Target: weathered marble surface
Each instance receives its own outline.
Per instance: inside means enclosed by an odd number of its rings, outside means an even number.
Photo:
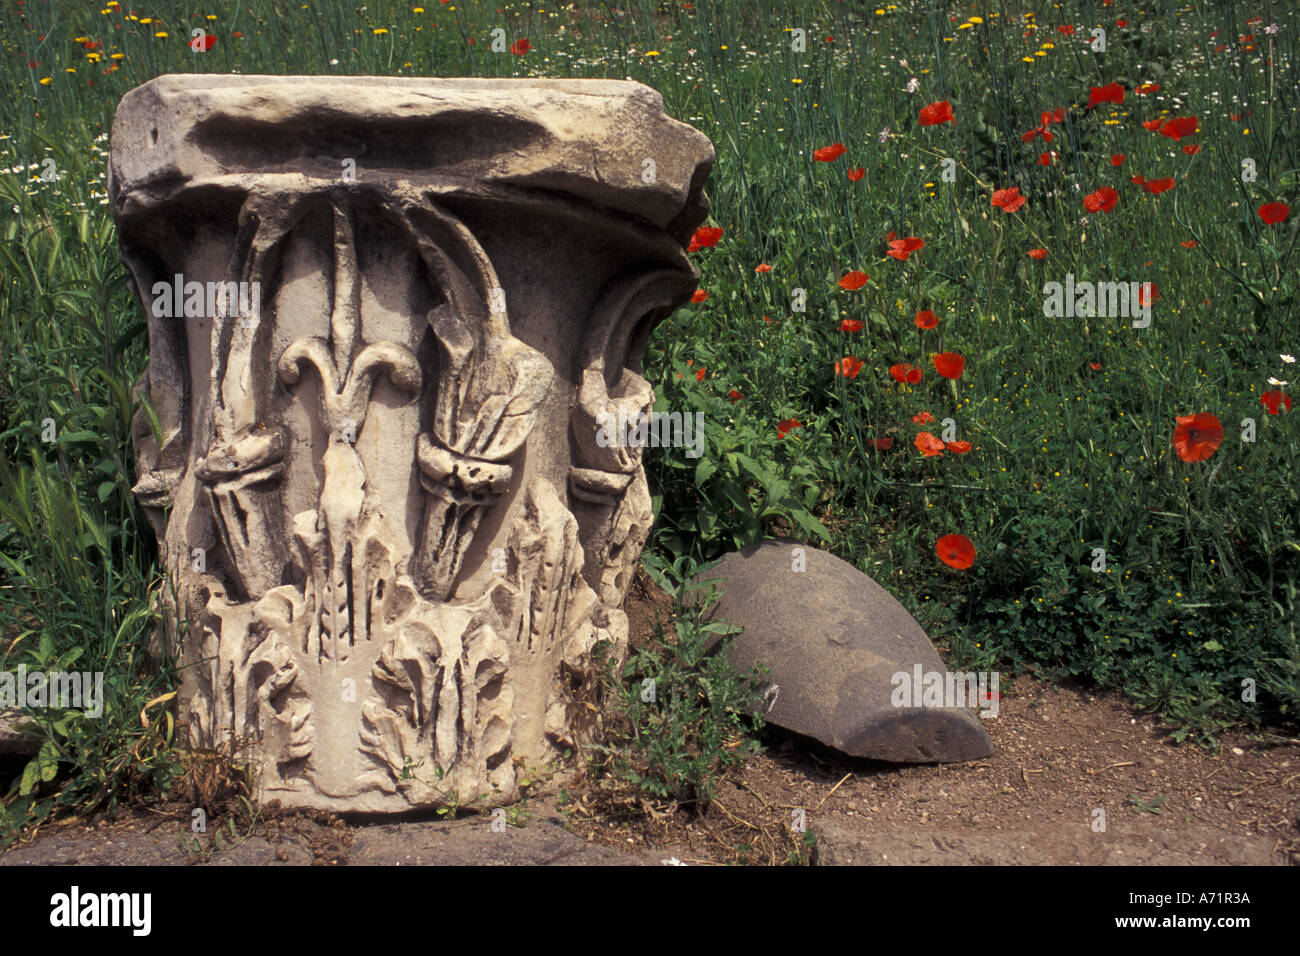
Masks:
[[[378,811],[516,799],[521,764],[538,769],[585,739],[595,707],[597,645],[620,657],[628,639],[622,604],[653,516],[639,449],[598,444],[596,417],[623,407],[633,417],[654,402],[639,365],[650,329],[690,296],[699,279],[683,248],[709,207],[702,190],[714,153],[704,135],[665,116],[658,93],[633,82],[236,76],[163,76],[125,95],[113,123],[109,181],[122,252],[149,318],[150,362],[140,388],[149,405],[136,420],[137,494],[156,531],[171,583],[162,600],[174,613],[164,641],[185,669],[180,708],[192,746],[215,747],[232,736],[255,739],[265,798],[338,810]]]

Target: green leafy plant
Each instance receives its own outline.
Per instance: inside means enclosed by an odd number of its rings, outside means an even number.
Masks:
[[[712,585],[702,600],[688,598],[689,580],[712,565],[698,566],[683,555],[670,564],[649,560],[646,566],[652,577],[674,596],[674,626],[670,632],[658,621],[651,642],[632,649],[624,663],[609,662],[609,705],[603,719],[602,742],[595,746],[594,771],[606,791],[670,801],[697,811],[705,810],[716,791],[718,781],[759,749],[751,734],[761,728],[761,674],[738,675],[724,653],[737,628],[722,621],[702,619],[714,599]]]

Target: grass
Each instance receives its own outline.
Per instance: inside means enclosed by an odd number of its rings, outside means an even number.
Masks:
[[[654,334],[646,364],[662,410],[704,411],[710,450],[697,461],[668,449],[647,454],[659,517],[651,553],[703,562],[781,529],[831,548],[892,590],[961,667],[1034,671],[1117,687],[1204,743],[1229,726],[1294,723],[1300,696],[1296,593],[1300,556],[1296,412],[1269,414],[1260,398],[1295,378],[1296,251],[1300,214],[1270,226],[1256,210],[1297,198],[1297,20],[1290,2],[1094,4],[1067,1],[1029,16],[1023,4],[768,2],[482,3],[207,2],[90,5],[56,0],[7,6],[0,18],[0,251],[0,628],[5,666],[72,660],[105,671],[110,711],[101,722],[46,720],[44,757],[13,821],[45,799],[76,808],[165,786],[173,773],[162,706],[141,727],[140,709],[175,686],[166,662],[146,664],[158,570],[149,530],[132,500],[131,388],[147,357],[142,314],[119,263],[103,175],[112,111],[123,92],[163,72],[388,74],[406,76],[632,77],[662,92],[668,112],[708,134],[719,157],[708,187],[721,240],[696,254],[708,298],[683,308]],[[1043,285],[1074,280],[1153,282],[1159,291],[1147,329],[1122,318],[1045,316]],[[1183,462],[1170,442],[1179,416],[1215,414],[1226,434],[1206,461]],[[973,542],[975,562],[960,570],[940,562],[935,542],[953,533]],[[1195,115],[1200,129],[1178,140],[1142,125]],[[959,379],[938,376],[933,356],[951,351],[967,359]],[[887,233],[925,241],[906,260],[887,256]],[[1090,213],[1082,200],[1104,186],[1119,192],[1113,210]],[[954,122],[919,126],[922,106],[949,101]],[[1013,213],[991,204],[993,191],[1014,186],[1028,201]],[[1121,83],[1124,99],[1088,107],[1090,89]],[[922,430],[937,437],[944,453],[924,457],[913,443]],[[888,370],[903,363],[922,370],[920,383],[897,383]],[[1176,183],[1158,194],[1130,181],[1133,176]],[[204,53],[187,46],[195,29],[216,37]],[[1105,53],[1090,49],[1091,28],[1106,29]],[[813,152],[837,142],[845,152],[824,163]],[[854,270],[870,276],[856,291],[839,285]],[[919,310],[935,312],[934,329],[914,325]]]

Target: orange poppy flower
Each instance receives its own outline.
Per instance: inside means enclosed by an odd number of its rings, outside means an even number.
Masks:
[[[855,291],[862,288],[869,279],[869,277],[866,273],[859,271],[851,271],[843,276],[838,282],[839,286],[848,291]]]
[[[1217,417],[1209,413],[1199,413],[1192,416],[1178,416],[1172,439],[1172,443],[1180,459],[1186,462],[1204,461],[1210,457],[1223,441],[1224,433],[1222,425]]]
[[[922,370],[905,363],[899,363],[890,367],[889,372],[894,379],[901,384],[919,384],[922,379]]]
[[[1279,414],[1279,405],[1284,406],[1285,410],[1289,412],[1292,406],[1292,399],[1282,391],[1274,389],[1264,392],[1261,397],[1261,403],[1268,411],[1270,415],[1275,415]]]
[[[939,101],[925,106],[920,110],[918,122],[920,126],[928,126],[939,125],[946,122],[956,123],[950,101]]]
[[[1122,104],[1124,100],[1124,88],[1119,82],[1113,82],[1101,87],[1090,87],[1090,96],[1086,108],[1091,110],[1102,103],[1110,102],[1117,104]]]
[[[920,310],[915,317],[915,324],[919,329],[926,330],[932,329],[936,327],[939,320],[932,310]]]
[[[911,420],[915,424],[924,424],[933,420],[933,416],[927,411],[923,411],[913,416]]]
[[[763,263],[755,267],[755,273],[769,273],[772,269],[771,265]]]
[[[960,454],[966,454],[971,450],[972,446],[968,441],[954,441],[946,443],[947,450]]]
[[[936,370],[942,376],[949,379],[959,379],[962,375],[966,358],[958,353],[945,352],[935,355],[934,362]]]
[[[1178,141],[1184,136],[1194,134],[1198,126],[1198,118],[1194,116],[1176,117],[1166,120],[1159,130],[1161,135]]]
[[[857,358],[852,356],[848,356],[836,362],[834,367],[837,375],[842,375],[854,379],[860,372],[863,366],[863,362]]]
[[[721,227],[700,227],[695,230],[687,250],[689,254],[703,248],[710,248],[716,246],[724,231]]]
[[[708,297],[709,293],[703,289],[697,289],[691,298],[691,303],[700,303],[705,301]]]
[[[887,255],[905,262],[912,253],[924,247],[924,241],[916,237],[908,237],[901,239],[890,240]]]
[[[991,198],[991,205],[1002,209],[1008,213],[1014,213],[1024,205],[1027,200],[1020,192],[1019,187],[1011,187],[994,191]]]
[[[1112,210],[1118,201],[1118,193],[1113,187],[1103,187],[1084,197],[1083,203],[1088,212],[1108,212]]]
[[[940,559],[946,564],[956,569],[966,569],[972,567],[976,554],[973,543],[966,536],[955,534],[948,534],[938,540],[936,547]]]
[[[862,330],[863,325],[862,320],[852,319],[843,319],[840,326],[841,332],[852,333]]]
[[[1048,250],[1044,248],[1036,248],[1028,251],[1028,256],[1036,260],[1043,260],[1048,254]]]
[[[941,456],[946,444],[941,440],[928,432],[920,432],[914,440],[914,444],[925,457],[936,457]]]

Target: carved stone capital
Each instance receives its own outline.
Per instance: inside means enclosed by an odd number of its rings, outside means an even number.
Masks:
[[[109,189],[125,260],[149,320],[150,363],[137,391],[146,402],[136,420],[137,494],[153,523],[176,586],[163,599],[190,626],[172,628],[184,677],[180,704],[192,746],[215,747],[232,736],[254,741],[265,795],[287,804],[366,812],[517,799],[519,764],[538,768],[586,741],[595,699],[588,699],[598,644],[620,659],[628,634],[621,606],[651,523],[640,450],[597,441],[598,416],[649,410],[654,394],[638,370],[651,329],[689,297],[699,278],[683,247],[709,208],[702,189],[714,156],[707,138],[665,115],[659,94],[631,81],[455,80],[201,75],[159,77],[124,96],[113,126]]]

